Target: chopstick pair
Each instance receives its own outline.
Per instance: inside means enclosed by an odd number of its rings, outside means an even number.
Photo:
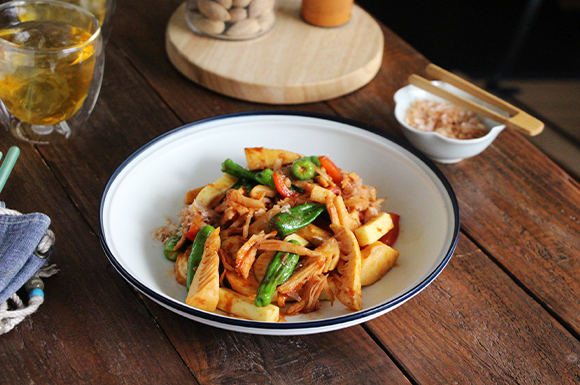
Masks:
[[[0,192],[2,191],[7,180],[13,168],[20,153],[19,147],[12,146],[8,151],[4,160],[4,161],[0,167]],[[2,159],[2,152],[0,152],[0,162]]]
[[[510,116],[505,116],[470,100],[464,98],[454,94],[435,85],[426,79],[418,75],[414,74],[409,77],[409,83],[428,92],[469,110],[498,122],[529,136],[534,136],[539,134],[543,131],[544,125],[542,122],[523,111],[493,95],[457,76],[433,64],[429,64],[425,69],[425,73],[435,79],[443,81],[505,112]]]

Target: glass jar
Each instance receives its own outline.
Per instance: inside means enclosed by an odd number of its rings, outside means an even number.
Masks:
[[[226,40],[247,40],[261,36],[269,31],[274,25],[276,16],[275,12],[276,0],[187,0],[186,20],[190,28],[195,32],[201,35]]]

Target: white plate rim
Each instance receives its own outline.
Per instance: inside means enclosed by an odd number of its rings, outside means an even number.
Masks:
[[[109,261],[122,277],[143,294],[165,308],[199,322],[228,330],[265,335],[300,335],[330,331],[352,326],[368,321],[392,310],[412,298],[428,286],[443,270],[449,262],[457,245],[460,227],[460,218],[458,201],[451,185],[445,176],[429,158],[406,141],[369,125],[346,118],[327,114],[287,110],[283,111],[262,111],[242,112],[215,116],[183,125],[159,135],[135,151],[120,164],[110,177],[103,190],[99,210],[99,236],[102,247]],[[179,132],[215,121],[233,119],[253,116],[293,116],[331,121],[343,124],[376,134],[384,139],[397,145],[412,153],[435,175],[447,193],[452,207],[454,221],[451,241],[445,255],[437,266],[419,283],[407,291],[388,301],[360,311],[332,318],[291,323],[281,322],[261,322],[223,316],[198,310],[185,304],[169,300],[148,287],[127,271],[116,258],[108,245],[105,234],[104,211],[108,192],[118,176],[137,158],[150,147]]]

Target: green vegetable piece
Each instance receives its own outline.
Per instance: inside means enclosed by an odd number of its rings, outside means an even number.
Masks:
[[[306,156],[300,158],[296,160],[299,160],[304,159],[309,161],[316,165],[317,167],[321,167],[321,163],[318,156]]]
[[[274,174],[272,169],[264,169],[256,174],[255,177],[256,177],[256,181],[261,184],[269,187],[273,189],[276,189],[273,177]]]
[[[257,182],[256,177],[256,173],[248,170],[241,166],[237,164],[231,159],[227,159],[222,163],[222,167],[221,171],[225,173],[229,174],[239,179],[245,179],[251,181]]]
[[[290,187],[291,190],[296,192],[300,194],[304,193],[306,191],[303,188],[296,186],[292,184]]]
[[[254,181],[249,181],[246,179],[238,179],[234,186],[232,188],[237,190],[238,189],[241,187],[244,187],[248,192],[252,190],[255,185],[256,184],[252,182]]]
[[[277,287],[287,281],[292,274],[299,260],[299,255],[297,254],[282,252],[277,252],[270,262],[268,266],[264,277],[258,288],[254,302],[256,306],[261,307],[269,305]],[[299,245],[298,241],[293,240],[289,241],[294,244]]]
[[[307,158],[318,167],[321,167],[321,163],[318,157],[319,156],[311,156]]]
[[[279,213],[272,217],[269,223],[270,230],[273,231],[273,230],[277,231],[277,236],[282,237],[282,238],[305,227],[316,219],[322,212],[326,210],[326,206],[324,204],[312,203],[308,203],[303,205],[295,207],[287,211]]]
[[[303,181],[313,179],[316,174],[315,164],[310,160],[305,158],[301,158],[293,162],[291,170],[293,175],[299,180]]]
[[[205,242],[209,236],[215,229],[215,228],[209,225],[206,225],[199,231],[194,240],[190,254],[188,258],[187,268],[186,287],[188,291],[192,281],[203,254],[204,246]]]
[[[164,247],[164,257],[170,261],[175,261],[181,250],[177,250],[173,251],[177,243],[181,238],[181,235],[179,235],[175,234],[175,235],[170,236],[167,240]]]

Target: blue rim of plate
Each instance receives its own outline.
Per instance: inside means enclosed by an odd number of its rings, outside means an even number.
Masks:
[[[428,157],[410,144],[395,136],[369,125],[346,118],[326,114],[296,111],[251,111],[222,115],[204,119],[180,126],[156,137],[131,154],[115,171],[109,179],[103,191],[99,212],[99,236],[102,247],[109,261],[122,276],[126,280],[137,289],[152,299],[165,306],[193,316],[220,324],[258,331],[267,330],[317,329],[336,325],[354,323],[358,320],[371,319],[375,314],[386,312],[405,302],[423,290],[439,275],[449,262],[457,245],[460,226],[460,219],[458,202],[453,189],[446,177]],[[201,311],[183,303],[174,300],[170,300],[147,287],[125,270],[108,247],[103,226],[103,212],[107,193],[116,178],[123,170],[129,164],[144,151],[153,145],[176,132],[213,121],[252,116],[266,116],[295,116],[327,120],[345,124],[376,134],[404,148],[420,159],[437,177],[445,189],[452,204],[455,222],[453,232],[452,241],[444,258],[436,268],[416,286],[387,302],[376,305],[370,308],[345,315],[321,320],[293,322],[263,322],[240,319]]]

